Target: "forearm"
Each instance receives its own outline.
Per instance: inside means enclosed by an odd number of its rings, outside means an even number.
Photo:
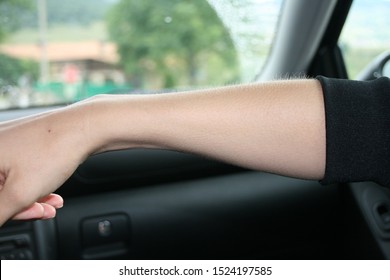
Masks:
[[[61,186],[74,171],[89,155],[112,150],[142,147],[170,149],[198,154],[246,167],[301,178],[321,179],[324,173],[325,163],[325,127],[323,97],[319,83],[313,80],[304,80],[229,87],[194,92],[154,95],[99,96],[58,110],[27,118],[0,124],[0,225],[15,214],[19,218],[48,218],[55,215],[55,208],[62,206],[62,201],[57,197],[48,195]]]
[[[321,179],[324,173],[325,163],[325,122],[322,92],[319,83],[314,80],[301,80],[237,86],[193,92],[153,95],[100,97],[91,101],[89,105],[91,138],[96,139],[91,147],[91,154],[110,150],[141,147],[147,147],[178,150],[202,155],[246,167],[296,177],[315,179]]]

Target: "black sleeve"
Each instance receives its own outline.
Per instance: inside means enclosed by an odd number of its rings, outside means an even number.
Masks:
[[[321,82],[324,96],[326,120],[326,166],[325,175],[321,183],[326,184],[334,183],[368,181],[373,181],[384,186],[390,186],[390,79],[384,77],[370,82],[331,79],[320,76],[316,78]]]

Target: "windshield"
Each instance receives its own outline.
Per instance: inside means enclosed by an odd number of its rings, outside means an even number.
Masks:
[[[358,78],[361,71],[372,61],[379,55],[384,52],[390,50],[390,31],[388,27],[390,26],[390,19],[389,15],[390,9],[390,0],[378,0],[374,1],[368,0],[354,0],[351,9],[340,37],[339,44],[342,51],[349,77],[353,79]]]
[[[143,93],[182,90],[252,81],[262,68],[272,44],[282,0],[211,0],[207,1],[163,0],[99,0],[35,0],[1,0],[0,5],[0,109],[29,107],[72,103],[102,93],[116,94],[121,93]]]

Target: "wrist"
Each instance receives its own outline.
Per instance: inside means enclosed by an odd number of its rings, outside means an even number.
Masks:
[[[114,150],[145,147],[155,147],[151,137],[154,125],[156,120],[152,113],[152,104],[150,96],[124,95],[117,95],[113,96],[107,95],[99,95],[79,105],[83,106],[84,116],[83,120],[88,142],[87,150],[89,155]]]

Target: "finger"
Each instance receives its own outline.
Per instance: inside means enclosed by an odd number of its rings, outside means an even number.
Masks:
[[[50,219],[55,217],[56,215],[56,208],[49,204],[43,203],[39,203],[43,206],[44,210],[43,217],[42,215],[41,219]]]
[[[52,206],[57,209],[63,207],[63,203],[64,203],[63,199],[60,195],[52,193],[42,198],[37,202],[42,203],[48,204]]]
[[[17,220],[25,220],[44,219],[50,219],[55,217],[56,213],[56,208],[49,204],[36,202],[31,205],[14,216],[12,219]]]
[[[12,219],[19,220],[40,219],[43,217],[45,209],[44,208],[41,203],[34,202],[31,206],[30,206],[26,208],[14,216],[13,215]]]
[[[12,219],[17,220],[21,220],[44,219],[49,219],[55,217],[56,213],[56,209],[63,207],[63,198],[56,194],[49,194],[30,206],[24,209],[13,217]]]

